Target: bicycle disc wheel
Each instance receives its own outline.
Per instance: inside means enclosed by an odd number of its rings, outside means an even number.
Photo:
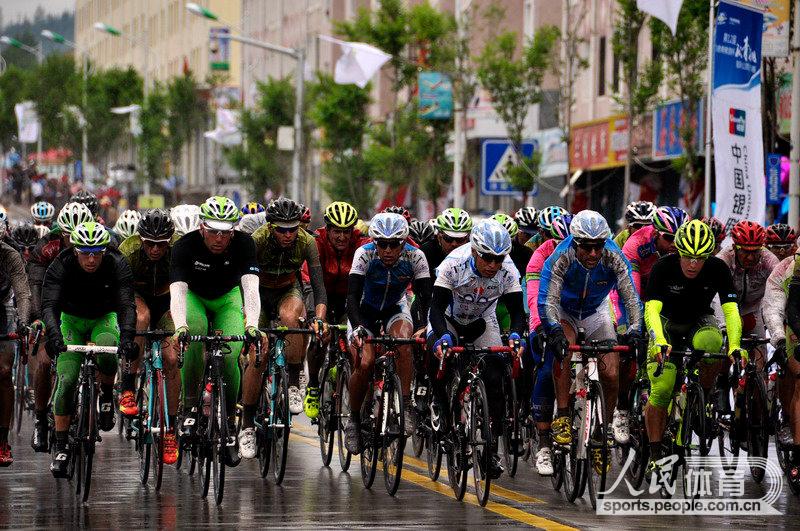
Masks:
[[[468,405],[469,429],[468,444],[472,451],[472,461],[473,479],[476,496],[480,505],[485,506],[488,501],[491,483],[491,476],[489,470],[492,458],[492,433],[490,424],[488,400],[483,380],[477,379],[470,384],[470,392]]]
[[[441,421],[441,414],[438,401],[431,396],[431,401],[429,411],[425,417],[425,423],[423,427],[425,452],[428,471],[429,476],[432,481],[437,481],[440,475],[442,459],[442,450],[440,441],[440,437],[442,428]]]
[[[382,401],[385,406],[383,416],[386,432],[382,437],[382,447],[383,471],[386,489],[390,496],[394,496],[399,486],[402,472],[403,456],[406,439],[404,424],[404,406],[401,393],[401,385],[399,376],[395,375],[384,382],[384,386],[381,395]]]
[[[261,391],[259,399],[256,427],[256,434],[257,452],[259,464],[259,473],[262,478],[266,478],[270,468],[272,447],[270,439],[270,435],[272,429],[269,425],[270,421],[270,399],[272,392],[272,377],[268,375],[264,380],[264,384]]]
[[[590,500],[593,508],[596,508],[597,500],[603,498],[605,492],[607,475],[611,462],[608,441],[607,424],[603,416],[605,402],[601,385],[597,382],[591,381],[589,389],[589,412],[591,416],[590,433],[590,438],[588,446],[590,461],[587,466],[588,471],[587,480]]]
[[[585,401],[582,405],[574,407],[572,411],[570,420],[573,434],[572,443],[568,446],[564,447],[563,469],[564,492],[568,501],[573,502],[580,495],[584,485],[586,460],[577,458],[577,442],[576,437],[577,427],[580,426],[581,409],[585,406]]]
[[[152,440],[149,430],[149,418],[150,412],[148,411],[149,403],[146,393],[143,390],[149,386],[149,379],[143,383],[144,388],[140,389],[137,393],[137,401],[138,413],[136,417],[133,421],[137,423],[135,431],[136,435],[134,443],[139,456],[139,466],[140,480],[143,485],[147,484],[149,478]]]
[[[374,406],[373,391],[373,383],[370,382],[361,410],[361,421],[362,449],[360,456],[360,464],[362,481],[366,489],[371,488],[375,478],[379,454],[378,450],[379,436],[372,410]]]
[[[352,457],[350,453],[346,448],[344,442],[344,429],[350,417],[350,403],[349,386],[350,370],[346,363],[341,369],[337,371],[336,385],[336,389],[334,397],[335,407],[335,425],[337,444],[337,448],[340,466],[344,473],[349,469]]]
[[[271,442],[272,444],[272,456],[273,474],[276,484],[281,484],[284,478],[286,467],[290,429],[291,418],[289,409],[288,386],[287,387],[288,378],[287,373],[285,368],[281,368],[280,372],[276,372],[275,377],[276,379],[273,411],[275,422],[273,429]]]
[[[151,432],[153,436],[152,452],[153,470],[156,491],[160,490],[162,483],[164,460],[163,462],[164,448],[164,438],[166,431],[166,417],[164,409],[164,404],[165,390],[163,377],[163,373],[159,370],[155,371],[156,377],[156,384],[154,390],[153,402],[155,405],[155,413],[151,427]]]
[[[328,364],[325,363],[321,371],[322,376],[320,387],[320,404],[318,420],[318,430],[320,453],[322,460],[323,466],[328,467],[331,461],[333,452],[333,444],[335,431],[333,419],[334,411],[334,390],[335,382],[330,379],[328,375]]]
[[[753,478],[758,484],[763,481],[765,474],[765,467],[762,460],[768,458],[768,445],[769,441],[767,400],[765,384],[761,376],[757,373],[749,376],[747,386],[745,390],[746,404],[748,456],[757,459],[749,461],[749,467]]]
[[[516,473],[519,458],[520,430],[518,418],[518,406],[516,390],[513,380],[507,375],[506,383],[510,383],[510,385],[506,385],[505,396],[504,418],[502,424],[502,435],[501,439],[503,450],[503,455],[507,473],[509,477],[514,477]]]

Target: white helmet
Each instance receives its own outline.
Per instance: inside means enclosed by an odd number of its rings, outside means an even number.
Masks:
[[[90,221],[94,221],[94,217],[89,208],[83,203],[72,202],[64,205],[61,210],[58,216],[57,221],[58,226],[66,233],[71,233],[78,224]]]
[[[257,229],[266,224],[266,212],[262,211],[254,214],[244,214],[241,218],[239,223],[236,228],[236,230],[249,234],[253,234]]]
[[[37,231],[40,239],[49,234],[50,230],[47,226],[36,224],[35,223],[34,227]]]
[[[506,255],[510,253],[512,246],[511,238],[508,231],[504,226],[494,219],[488,218],[477,223],[473,226],[470,237],[472,249],[482,254],[502,255]]]
[[[369,236],[373,239],[396,239],[405,240],[409,234],[409,227],[407,222],[402,215],[393,213],[379,213],[374,216],[369,227]]]
[[[198,229],[200,222],[200,207],[196,205],[184,204],[175,206],[171,209],[170,214],[172,220],[175,226],[175,229],[178,234],[183,235]]]
[[[606,220],[600,213],[590,210],[583,210],[574,216],[570,224],[570,233],[575,240],[604,240],[611,237],[611,231]]]
[[[137,228],[138,224],[141,219],[141,215],[138,211],[132,210],[125,210],[119,217],[114,227],[114,230],[123,240],[137,233]]]

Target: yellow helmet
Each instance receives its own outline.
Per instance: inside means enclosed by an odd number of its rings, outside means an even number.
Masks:
[[[326,224],[339,228],[344,229],[350,228],[357,224],[358,218],[357,210],[353,206],[346,202],[340,201],[332,202],[325,210],[324,215],[324,220]]]
[[[361,234],[366,235],[368,234],[369,230],[369,226],[364,220],[360,219],[358,219],[356,223],[355,227]]]
[[[699,220],[692,220],[680,226],[675,234],[675,238],[674,242],[678,251],[681,256],[689,257],[706,258],[713,253],[716,244],[714,236],[709,226],[705,223]]]

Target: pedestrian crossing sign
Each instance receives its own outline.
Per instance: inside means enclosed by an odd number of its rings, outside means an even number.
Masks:
[[[514,195],[518,193],[510,184],[506,177],[508,167],[518,163],[519,158],[510,141],[493,139],[483,141],[481,149],[481,192],[485,195]],[[521,146],[521,152],[524,157],[531,157],[535,148],[535,141],[524,141]]]

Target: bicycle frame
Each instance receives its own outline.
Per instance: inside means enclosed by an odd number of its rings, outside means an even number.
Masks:
[[[312,330],[305,328],[292,328],[282,326],[260,329],[260,331],[267,333],[275,337],[269,352],[267,369],[263,376],[268,379],[270,383],[269,393],[270,407],[269,427],[282,428],[287,427],[282,424],[276,423],[274,406],[277,390],[277,382],[274,376],[287,366],[285,354],[286,341],[285,336],[293,334],[308,335],[315,334]],[[258,350],[256,356],[256,364],[260,366],[260,358]],[[289,411],[289,429],[292,425],[292,415]]]
[[[145,433],[148,438],[147,442],[152,442],[152,435],[153,429],[160,429],[161,426],[153,426],[153,413],[156,409],[154,402],[155,389],[158,380],[155,377],[155,373],[163,371],[162,340],[172,335],[172,332],[160,330],[155,330],[151,331],[137,331],[136,335],[144,337],[146,342],[149,342],[150,347],[145,349],[145,354],[143,358],[145,382],[149,382],[147,411],[150,412],[145,429]],[[166,381],[162,379],[163,385],[158,394],[162,399],[164,412],[168,412],[168,403],[166,389]],[[170,430],[168,414],[163,420],[165,424],[164,429]]]

